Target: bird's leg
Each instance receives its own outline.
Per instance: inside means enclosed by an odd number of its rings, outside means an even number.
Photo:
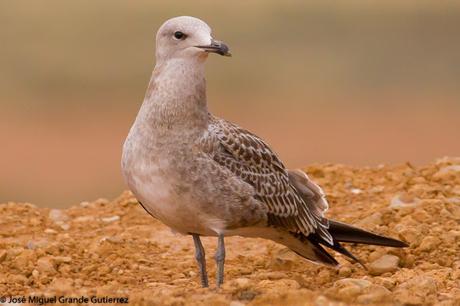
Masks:
[[[200,237],[198,234],[192,234],[195,246],[195,257],[197,261],[199,269],[201,280],[202,287],[208,287],[208,278],[206,268],[205,250],[201,242]]]
[[[220,234],[218,236],[218,244],[217,249],[215,254],[215,258],[217,265],[217,271],[216,275],[217,287],[219,287],[223,284],[224,276],[224,268],[225,254],[224,235]]]

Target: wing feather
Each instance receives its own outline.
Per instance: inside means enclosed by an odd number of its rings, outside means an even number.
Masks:
[[[218,148],[212,152],[212,158],[218,163],[226,167],[236,175],[254,187],[256,198],[267,205],[269,224],[273,226],[281,226],[290,231],[299,232],[307,236],[315,232],[332,244],[332,238],[327,230],[328,222],[323,216],[322,211],[311,207],[314,203],[307,203],[308,199],[300,193],[293,184],[288,171],[274,152],[270,149],[268,145],[255,135],[225,120],[211,117],[209,127],[209,136],[218,140]]]

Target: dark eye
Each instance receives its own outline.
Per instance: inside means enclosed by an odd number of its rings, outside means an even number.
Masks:
[[[179,39],[177,40],[182,40],[186,38],[187,36],[187,35],[180,31],[176,31],[174,34],[174,38]]]

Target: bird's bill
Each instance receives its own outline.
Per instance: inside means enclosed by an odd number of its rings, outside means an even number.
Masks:
[[[198,48],[205,50],[206,52],[215,53],[216,53],[223,56],[231,56],[231,54],[229,51],[229,47],[224,43],[220,41],[214,40],[212,40],[210,45],[195,46]]]

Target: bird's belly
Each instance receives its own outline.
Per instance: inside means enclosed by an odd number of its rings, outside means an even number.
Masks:
[[[205,215],[200,209],[202,203],[192,195],[193,189],[186,180],[181,180],[171,168],[167,161],[157,162],[146,165],[138,164],[125,174],[126,180],[130,189],[148,212],[156,218],[177,232],[185,234],[194,233],[211,236],[216,235],[216,231],[224,227],[224,223],[211,216]]]

